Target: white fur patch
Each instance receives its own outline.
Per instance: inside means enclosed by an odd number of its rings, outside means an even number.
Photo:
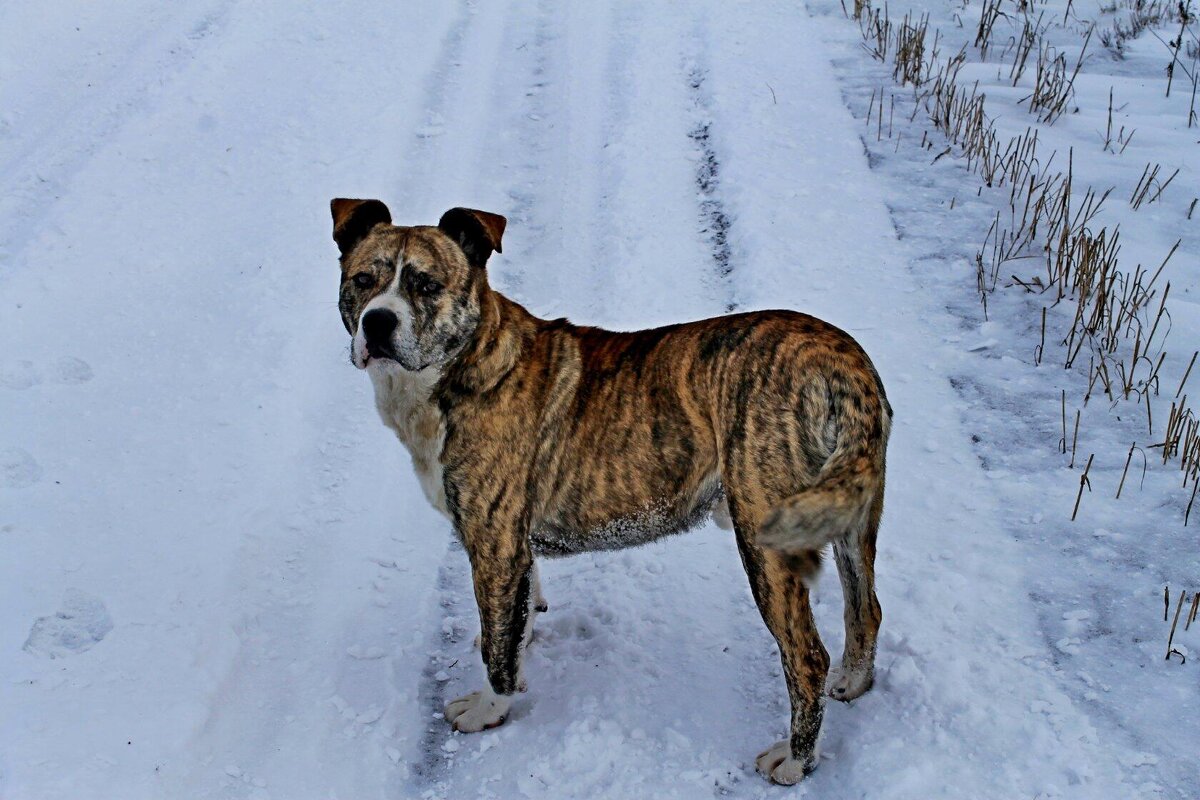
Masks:
[[[384,424],[393,430],[409,452],[424,494],[433,507],[449,518],[446,501],[440,459],[445,433],[441,412],[430,398],[430,394],[440,374],[434,368],[413,372],[407,371],[394,362],[374,360],[368,366],[375,392],[376,408]]]

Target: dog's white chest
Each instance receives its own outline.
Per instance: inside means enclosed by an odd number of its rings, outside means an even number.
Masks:
[[[416,472],[427,500],[439,511],[449,517],[445,496],[440,459],[444,436],[444,427],[440,411],[430,397],[431,391],[438,378],[437,372],[433,369],[416,372],[376,367],[370,369],[377,409],[384,424],[392,430],[409,451]]]

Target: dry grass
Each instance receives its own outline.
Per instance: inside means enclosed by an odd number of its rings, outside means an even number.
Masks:
[[[1133,129],[1126,133],[1125,126],[1121,126],[1116,135],[1115,142],[1113,136],[1113,114],[1114,110],[1113,99],[1113,91],[1110,86],[1106,131],[1104,141],[1104,151],[1119,155],[1123,154],[1137,130]]]
[[[1127,43],[1148,32],[1166,49],[1169,59],[1164,71],[1167,77],[1165,93],[1168,98],[1177,78],[1181,79],[1190,95],[1187,122],[1189,128],[1200,122],[1196,109],[1196,101],[1200,78],[1200,36],[1197,32],[1197,15],[1192,9],[1192,0],[1122,0],[1100,10],[1104,13],[1120,16],[1099,32],[1098,39],[1114,59],[1125,58]],[[1175,28],[1175,33],[1164,38],[1156,29]]]
[[[1062,305],[1070,310],[1070,326],[1057,343],[1065,369],[1087,364],[1088,385],[1082,405],[1101,393],[1111,403],[1133,400],[1144,405],[1148,437],[1155,438],[1151,400],[1160,394],[1170,316],[1167,304],[1171,284],[1160,288],[1159,281],[1178,244],[1153,271],[1138,264],[1131,272],[1120,267],[1120,228],[1097,226],[1097,216],[1114,190],[1075,186],[1073,150],[1067,153],[1065,168],[1054,168],[1058,153],[1042,154],[1036,127],[1003,142],[985,109],[985,98],[977,84],[960,81],[967,48],[942,59],[938,52],[940,34],[935,28],[931,45],[928,16],[906,18],[897,26],[889,18],[887,6],[875,10],[866,5],[855,7],[866,49],[881,62],[892,56],[894,81],[913,90],[917,114],[922,109],[950,144],[933,161],[956,152],[987,187],[1008,188],[1008,206],[997,213],[975,258],[977,288],[986,318],[988,296],[1004,284],[1047,297],[1034,363],[1040,365],[1046,357],[1046,310]],[[1095,26],[1086,28],[1077,58],[1072,63],[1045,43],[1045,15],[1032,18],[1029,4],[1017,7],[1021,27],[1002,54],[1012,53],[1011,80],[1017,85],[1032,54],[1037,53],[1033,92],[1023,99],[1041,124],[1051,124],[1070,108],[1078,75]],[[1169,415],[1160,449],[1164,464],[1177,459],[1193,502],[1200,484],[1200,420],[1180,395],[1192,367],[1188,366]],[[1179,170],[1164,179],[1162,165],[1148,165],[1129,200],[1135,210],[1160,200]],[[974,42],[985,59],[1003,12],[999,0],[986,0]],[[1120,155],[1135,133],[1112,130],[1113,98],[1110,91],[1105,150]],[[1075,461],[1080,413],[1077,409],[1073,433],[1068,439],[1066,397],[1063,393],[1061,451]],[[870,102],[878,141],[883,135],[883,89]],[[1087,487],[1093,455],[1082,474],[1073,519]],[[1128,453],[1117,493],[1120,497],[1135,449],[1144,453],[1134,443]],[[1143,20],[1166,11],[1160,6],[1139,6]]]
[[[885,62],[892,38],[892,24],[890,20],[886,3],[882,10],[870,8],[869,4],[864,4],[857,17],[862,35],[864,48],[877,60]]]
[[[1038,43],[1042,38],[1049,24],[1044,21],[1044,12],[1034,21],[1027,13],[1023,18],[1022,30],[1013,41],[1013,64],[1010,70],[1010,77],[1013,87],[1017,86],[1025,71],[1029,56],[1036,48]]]
[[[1120,15],[1112,24],[1102,29],[1097,38],[1115,59],[1123,59],[1128,42],[1157,27],[1180,23],[1185,34],[1191,22],[1190,0],[1186,4],[1175,0],[1123,0],[1100,9],[1105,14]]]
[[[1158,177],[1161,169],[1161,164],[1147,165],[1130,198],[1131,207],[1135,210],[1141,209],[1142,205],[1152,203],[1160,197],[1162,193],[1178,174],[1180,170],[1176,169],[1165,181],[1159,181]]]
[[[1169,633],[1165,659],[1169,661],[1172,655],[1179,655],[1182,663],[1186,663],[1186,655],[1180,650],[1173,648],[1173,643],[1184,602],[1187,594],[1186,590],[1181,590],[1179,596],[1174,616]],[[1185,630],[1190,627],[1190,623],[1194,617],[1197,600],[1193,598],[1192,605],[1188,615]],[[1169,589],[1165,587],[1165,599],[1169,605]]]
[[[1001,0],[984,0],[983,6],[974,44],[980,50],[981,60],[986,61],[995,23],[1001,16],[1005,16],[1001,10]]]
[[[1092,32],[1089,28],[1073,69],[1069,69],[1065,55],[1057,51],[1043,41],[1039,43],[1034,90],[1021,102],[1028,102],[1030,112],[1036,114],[1041,122],[1051,124],[1067,110],[1074,95],[1074,82],[1082,66]]]
[[[895,53],[893,77],[901,86],[910,85],[918,87],[923,84],[927,76],[928,63],[925,59],[925,44],[929,21],[928,13],[914,22],[907,13],[896,33]]]

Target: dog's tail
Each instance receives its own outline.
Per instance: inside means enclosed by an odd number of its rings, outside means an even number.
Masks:
[[[813,485],[788,498],[764,520],[756,539],[758,545],[788,554],[797,572],[808,577],[815,575],[820,566],[822,549],[833,540],[864,527],[884,486],[885,451],[890,425],[891,409],[884,400],[880,427],[869,432],[866,425],[852,424],[840,428],[836,444]]]

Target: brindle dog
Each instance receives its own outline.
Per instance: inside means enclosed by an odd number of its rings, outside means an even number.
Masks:
[[[864,351],[849,335],[823,321],[792,311],[759,311],[628,333],[539,319],[488,286],[485,264],[500,249],[505,218],[471,209],[453,208],[434,226],[393,226],[387,206],[377,200],[332,200],[334,239],[341,252],[340,312],[352,340],[352,362],[372,375],[379,413],[409,449],[429,500],[448,515],[470,558],[489,685],[446,706],[445,717],[459,731],[478,731],[503,723],[515,692],[523,688],[522,655],[540,599],[533,558],[634,546],[693,526],[709,516],[732,527],[763,619],[779,645],[791,706],[791,736],[758,756],[757,768],[776,783],[793,784],[815,767],[825,692],[847,701],[871,688],[880,608],[874,589],[875,544],[884,498],[885,453],[892,413],[878,375]],[[832,543],[845,597],[845,648],[841,665],[826,683],[830,661],[813,622],[807,586],[826,543]]]

